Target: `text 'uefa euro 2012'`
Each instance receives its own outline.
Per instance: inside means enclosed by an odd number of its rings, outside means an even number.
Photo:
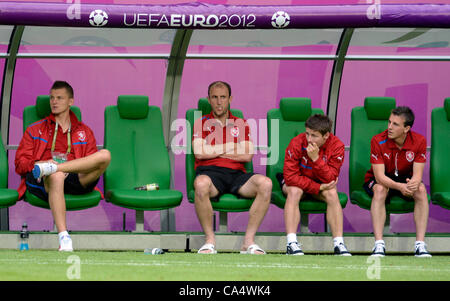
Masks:
[[[124,13],[123,17],[124,25],[132,27],[201,27],[206,28],[246,27],[248,28],[255,27],[256,16],[254,14],[244,15],[239,15],[235,14],[231,15],[224,15],[226,14],[218,15],[212,14],[208,15],[196,14],[172,14],[168,15],[162,14],[156,14],[136,13],[128,14]]]

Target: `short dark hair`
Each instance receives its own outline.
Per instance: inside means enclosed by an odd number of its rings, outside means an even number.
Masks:
[[[307,119],[304,126],[312,130],[317,131],[324,135],[329,132],[331,132],[333,123],[331,119],[328,116],[319,114],[314,114]]]
[[[62,81],[58,80],[54,82],[51,88],[51,90],[58,89],[62,89],[62,88],[66,89],[67,92],[70,98],[73,98],[74,94],[73,89],[70,84],[65,81]]]
[[[210,92],[211,88],[215,87],[216,86],[225,86],[227,89],[229,93],[229,96],[231,96],[231,87],[227,82],[221,81],[214,81],[216,82],[212,82],[208,87],[208,97],[210,96]]]
[[[414,123],[415,117],[413,112],[409,107],[405,106],[401,106],[394,108],[391,112],[391,114],[398,116],[402,116],[405,120],[404,125],[405,127],[408,126],[412,127]]]

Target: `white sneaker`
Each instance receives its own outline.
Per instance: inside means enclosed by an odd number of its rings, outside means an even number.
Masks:
[[[346,247],[343,243],[340,243],[334,247],[334,253],[335,255],[344,256],[352,256],[350,252],[348,251]]]
[[[72,242],[70,235],[63,235],[59,240],[59,251],[70,252],[72,252],[73,251]]]
[[[304,253],[301,248],[299,243],[297,242],[292,242],[287,245],[287,249],[286,254],[289,255],[301,256],[305,254]]]
[[[33,168],[32,173],[35,179],[41,178],[44,176],[46,176],[55,173],[57,170],[57,165],[53,163],[48,162],[44,162],[42,163],[36,163]]]
[[[415,245],[415,257],[432,257],[432,255],[427,251],[426,244],[424,243],[420,243]]]
[[[374,257],[384,257],[385,255],[385,245],[381,243],[376,243],[378,244],[375,244],[374,248],[373,248],[371,256]]]

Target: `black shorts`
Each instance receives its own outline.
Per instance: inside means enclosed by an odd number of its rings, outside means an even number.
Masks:
[[[218,196],[214,198],[211,198],[211,201],[218,201],[220,195],[227,193],[238,195],[238,191],[255,173],[246,173],[240,170],[236,170],[228,168],[223,167],[211,166],[199,166],[196,170],[196,176],[201,175],[207,175],[211,180],[213,184],[219,192]]]
[[[372,198],[374,193],[373,192],[373,186],[377,183],[375,177],[373,177],[367,182],[363,184],[363,187],[367,194]],[[390,203],[390,198],[394,196],[399,196],[403,198],[408,198],[404,196],[403,195],[399,190],[393,189],[390,188],[385,202],[388,204]],[[392,179],[393,181],[402,183],[406,183],[407,176],[395,176],[385,175],[388,177]]]
[[[99,180],[99,179],[89,184],[88,187],[83,187],[80,182],[78,174],[74,173],[69,173],[67,177],[65,178],[64,183],[64,193],[66,194],[79,195],[88,193],[93,191]],[[33,176],[32,172],[28,172],[26,176],[26,186],[28,191],[39,198],[43,200],[48,202],[48,194],[45,190],[43,178],[38,182]]]

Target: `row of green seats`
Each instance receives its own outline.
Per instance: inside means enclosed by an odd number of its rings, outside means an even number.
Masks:
[[[104,147],[111,151],[112,161],[104,175],[104,188],[106,200],[118,206],[136,210],[136,230],[143,230],[143,212],[147,210],[162,210],[176,207],[180,205],[182,198],[182,192],[170,188],[170,161],[163,135],[161,111],[157,106],[149,106],[148,96],[128,95],[120,95],[116,106],[105,107],[105,120]],[[353,108],[351,116],[351,138],[349,164],[349,193],[351,202],[364,209],[370,209],[371,200],[362,188],[365,173],[370,167],[370,140],[372,136],[386,129],[390,111],[396,106],[394,98],[384,97],[367,97],[364,102],[364,106]],[[311,107],[311,100],[307,98],[281,98],[279,108],[272,109],[267,113],[268,131],[268,145],[269,151],[274,143],[279,145],[278,151],[268,153],[268,161],[277,163],[266,166],[266,174],[273,182],[272,202],[280,208],[284,208],[285,198],[277,182],[275,175],[283,170],[284,158],[284,151],[292,138],[305,131],[305,120],[313,114],[323,114],[323,110]],[[450,210],[450,167],[446,151],[450,146],[450,98],[446,98],[443,107],[432,109],[432,143],[430,165],[431,202]],[[218,201],[212,203],[213,209],[220,212],[222,232],[226,226],[226,213],[248,211],[253,200],[240,198],[230,194],[224,194]],[[5,150],[2,143],[0,154],[0,208],[14,205],[17,200],[17,191],[7,188],[8,167]],[[24,128],[50,114],[49,96],[38,96],[35,106],[27,106],[23,113],[23,124]],[[85,195],[66,195],[67,210],[80,210],[97,206],[101,198],[101,193],[97,190]],[[299,206],[303,216],[302,222],[307,224],[307,214],[326,213],[326,203],[313,199],[303,199]],[[186,155],[186,181],[188,202],[194,203],[194,193],[193,184],[195,176],[194,165],[195,158],[191,150]],[[394,197],[387,206],[387,213],[403,213],[412,212],[414,203],[400,197]],[[194,111],[200,111],[202,116],[212,111],[206,98],[199,99],[197,108],[189,109],[186,113],[186,121],[194,125]],[[26,192],[25,201],[37,207],[49,208],[49,204]],[[158,182],[160,189],[156,191],[135,191],[133,187]],[[346,193],[339,192],[340,205],[345,208],[348,198]],[[233,115],[244,118],[241,110],[231,109]],[[81,112],[77,106],[71,108],[81,121]],[[253,170],[252,161],[245,166],[249,172]],[[278,120],[278,126],[272,128],[272,120]],[[191,149],[190,138],[187,148]],[[271,138],[278,139],[275,143]]]

